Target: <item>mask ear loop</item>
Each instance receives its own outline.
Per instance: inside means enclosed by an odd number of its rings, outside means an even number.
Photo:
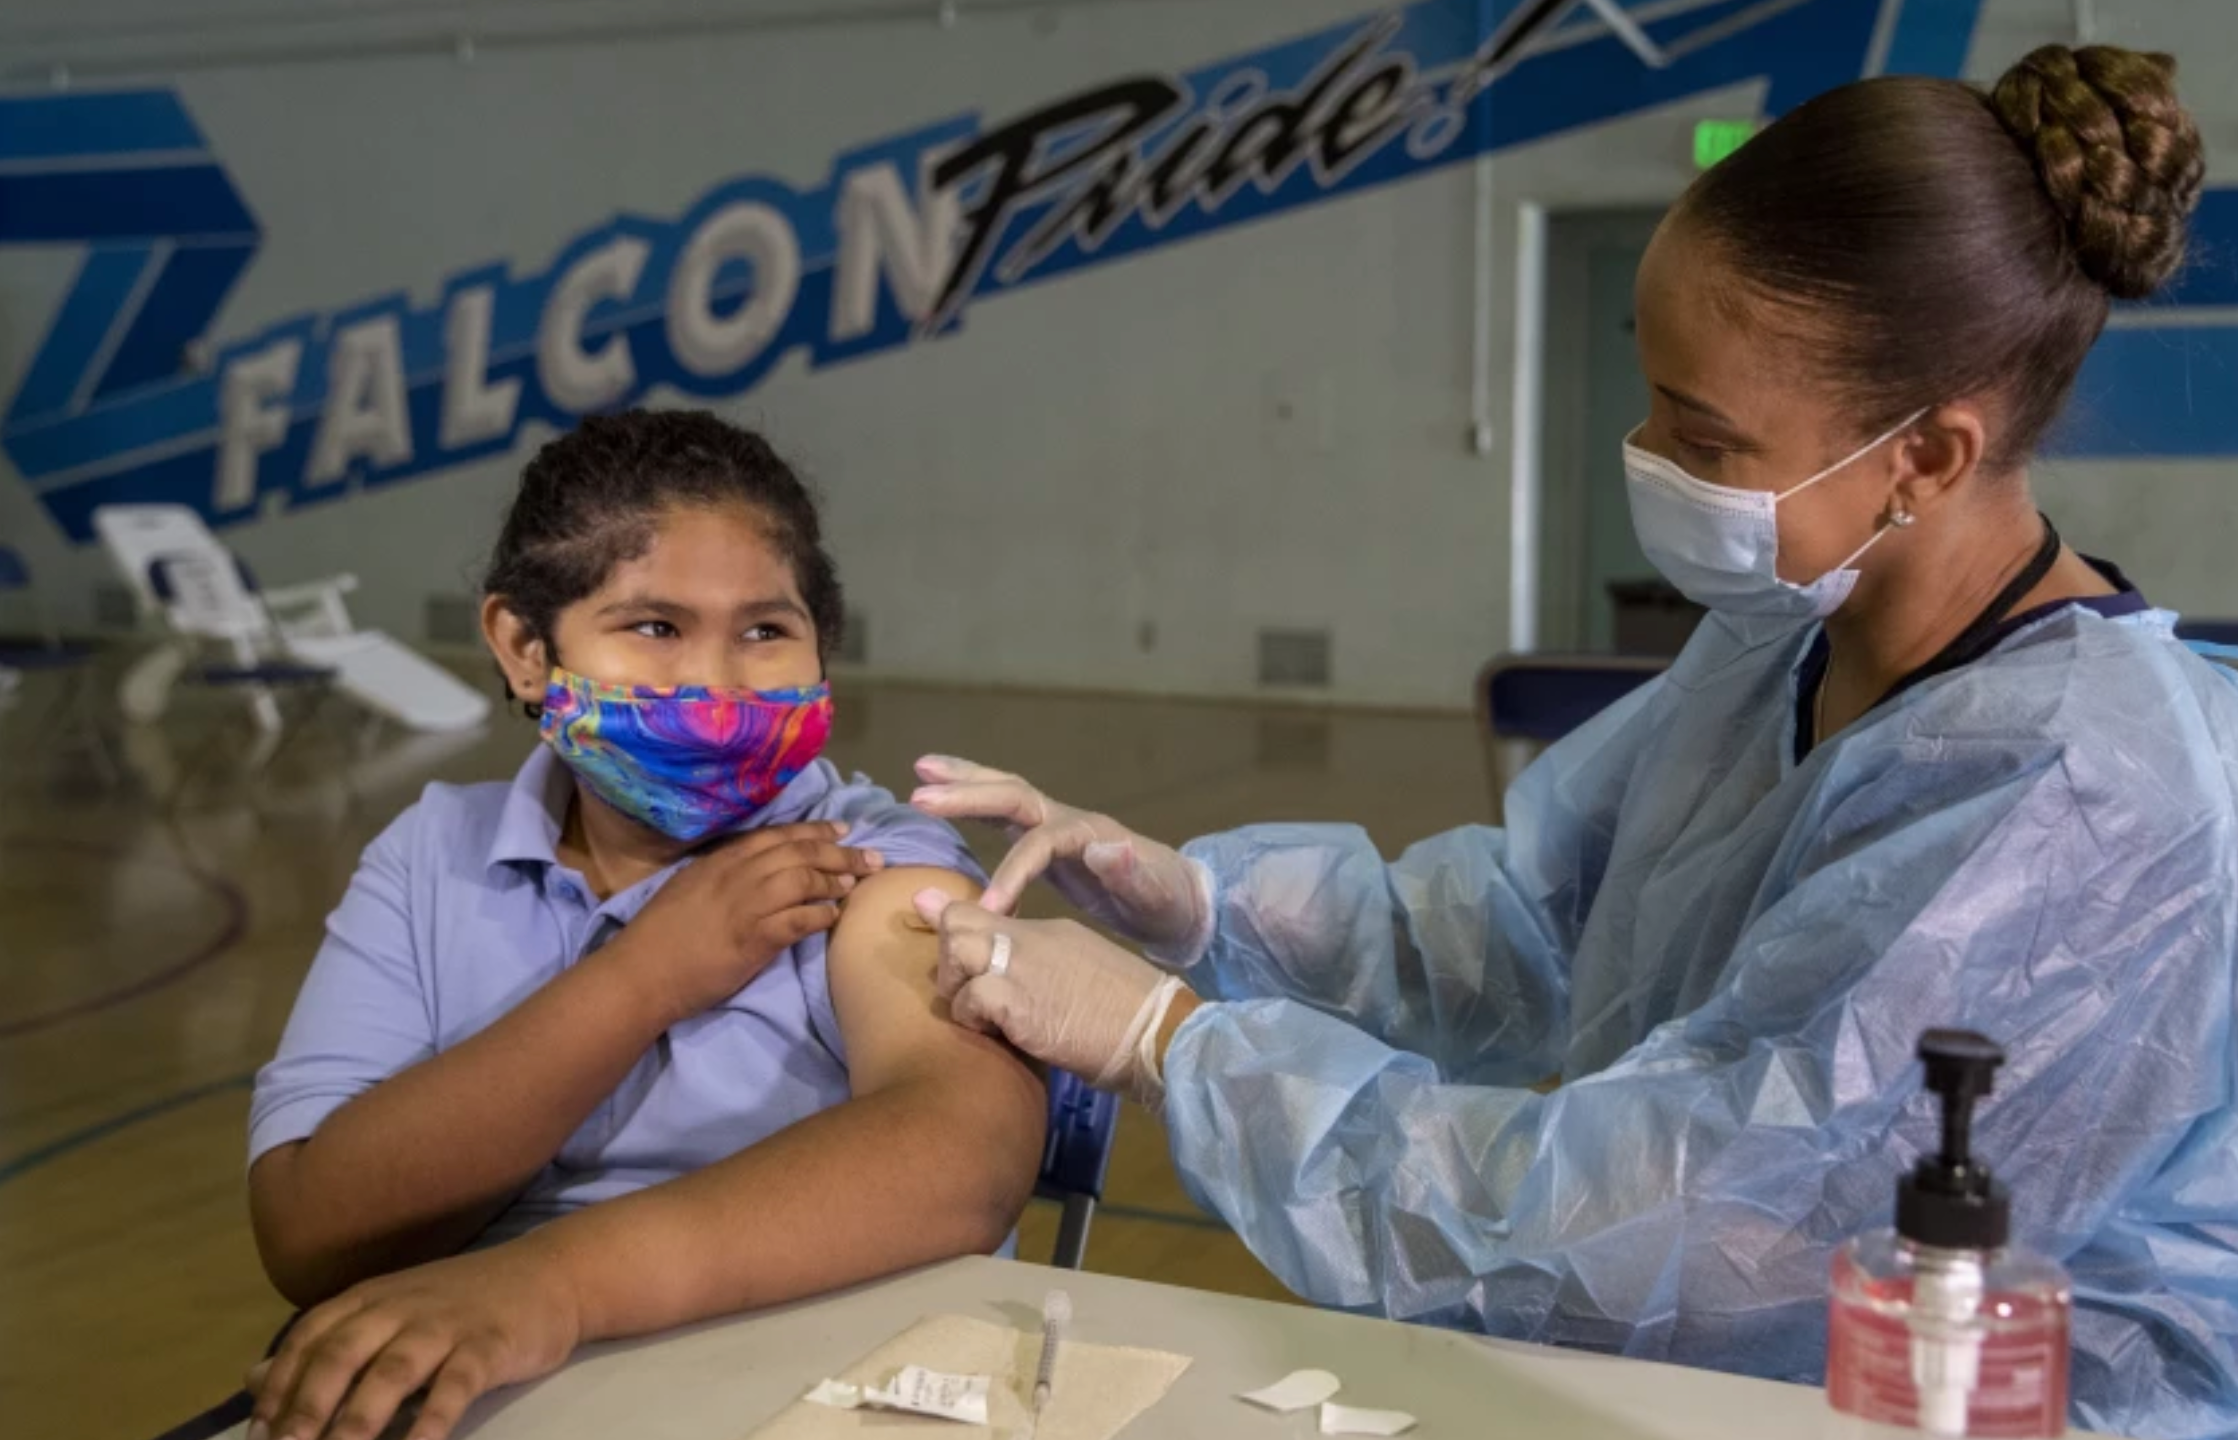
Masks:
[[[1869,539],[1836,567],[1837,571],[1852,569],[1859,560],[1892,530],[1909,529],[1915,522],[1917,517],[1913,513],[1899,505],[1884,517]]]
[[[1923,407],[1864,447],[1805,481],[1774,497],[1775,505],[1835,474],[1903,432],[1925,415],[1930,407]],[[1849,570],[1892,529],[1908,529],[1917,518],[1899,502],[1875,528],[1873,534],[1855,551],[1836,567],[1837,571]]]
[[[1932,407],[1923,407],[1866,445],[1815,475],[1774,496],[1775,504],[1802,492],[1823,480],[1839,472],[1903,432],[1924,417]],[[1890,523],[1908,523],[1895,521],[1892,515]]]

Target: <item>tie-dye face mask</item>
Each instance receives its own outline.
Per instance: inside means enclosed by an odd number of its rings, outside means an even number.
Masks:
[[[828,685],[771,692],[691,686],[659,687],[603,685],[555,668],[543,704],[540,734],[583,785],[612,807],[678,841],[692,844],[744,825],[822,753],[830,731],[832,704]]]

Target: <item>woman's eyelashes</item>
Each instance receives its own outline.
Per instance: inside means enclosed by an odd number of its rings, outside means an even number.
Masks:
[[[1730,444],[1697,439],[1674,433],[1673,444],[1681,454],[1707,465],[1715,465],[1734,453],[1737,447]]]

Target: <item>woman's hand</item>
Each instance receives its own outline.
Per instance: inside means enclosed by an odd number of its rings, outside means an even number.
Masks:
[[[494,1388],[538,1378],[561,1367],[579,1342],[582,1322],[557,1250],[532,1236],[480,1252],[447,1259],[362,1283],[303,1315],[274,1356],[249,1373],[248,1388],[255,1394],[251,1440],[375,1440],[409,1398],[425,1389],[428,1396],[409,1432],[410,1440],[446,1440],[473,1399]]]
[[[1155,1110],[1163,1103],[1163,1046],[1170,1037],[1169,1010],[1177,1021],[1196,1005],[1178,980],[1074,921],[1022,921],[996,915],[937,890],[926,890],[915,898],[919,913],[938,928],[941,938],[935,985],[958,1025],[999,1035],[1030,1056],[1088,1079],[1096,1088],[1124,1092]]]
[[[1021,778],[959,760],[928,756],[917,764],[918,775],[926,782],[910,800],[923,813],[948,820],[973,819],[1003,824],[1014,843],[983,896],[982,907],[992,914],[1012,914],[1024,889],[1044,874],[1063,897],[1089,916],[1151,949],[1152,959],[1185,968],[1201,954],[1210,931],[1210,884],[1201,868],[1167,846],[1134,833],[1111,818],[1055,802]]]
[[[667,1024],[676,1024],[730,999],[794,944],[837,924],[840,903],[860,879],[884,868],[882,856],[840,845],[848,827],[837,823],[808,823],[766,828],[726,842],[702,854],[667,883],[602,954],[641,971]]]

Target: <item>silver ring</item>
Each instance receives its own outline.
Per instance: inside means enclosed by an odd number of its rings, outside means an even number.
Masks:
[[[1012,940],[1007,934],[996,932],[992,937],[992,947],[989,962],[985,973],[990,976],[1001,977],[1006,975],[1010,967],[1012,952]]]

